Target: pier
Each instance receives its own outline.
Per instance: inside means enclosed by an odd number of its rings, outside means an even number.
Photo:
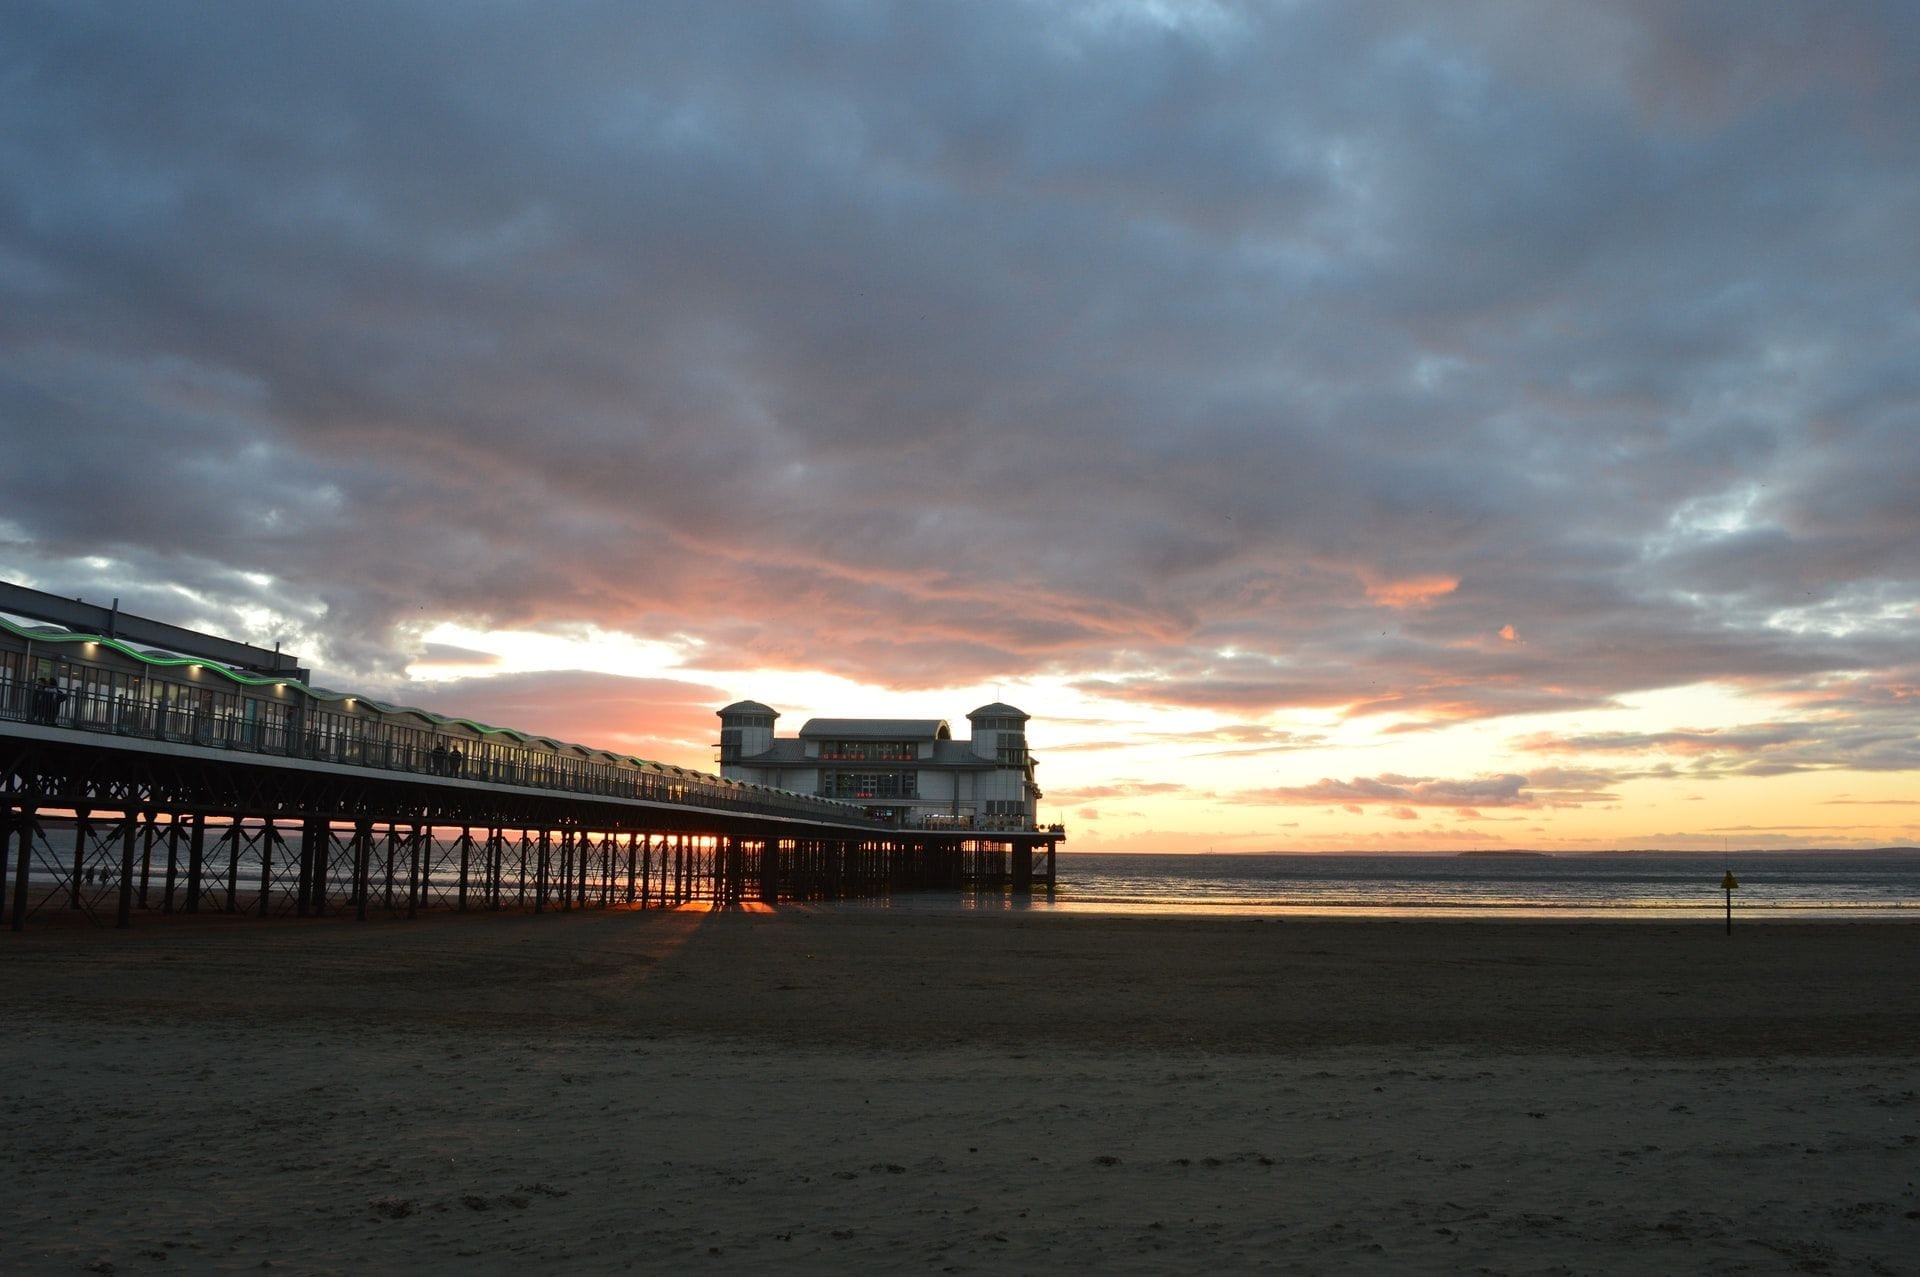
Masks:
[[[732,779],[314,687],[295,657],[0,583],[0,620],[0,919],[17,932],[32,920],[131,925],[137,915],[214,914],[301,918],[413,917],[429,909],[471,912],[768,905],[928,890],[1031,892],[1056,886],[1055,854],[1065,830],[903,818],[827,796]]]
[[[246,914],[264,917],[412,917],[427,909],[472,912],[742,905],[871,897],[916,890],[1028,891],[1053,888],[1059,831],[900,830],[856,819],[706,805],[698,793],[672,800],[593,795],[446,776],[378,773],[375,769],[115,736],[0,719],[0,824],[7,872],[0,880],[0,914],[12,929],[53,919],[129,926],[138,914]]]

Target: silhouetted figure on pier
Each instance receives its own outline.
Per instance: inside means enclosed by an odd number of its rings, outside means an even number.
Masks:
[[[56,725],[61,705],[68,699],[68,694],[57,686],[53,678],[42,678],[34,690],[31,719],[35,724]]]

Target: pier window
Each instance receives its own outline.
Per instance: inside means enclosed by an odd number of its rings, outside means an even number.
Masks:
[[[25,653],[12,651],[0,651],[0,704],[10,714],[23,714],[28,711],[26,685],[22,671],[25,663]]]
[[[917,798],[917,771],[847,771],[826,773],[822,778],[820,796],[851,800],[881,800]]]
[[[918,747],[914,741],[821,741],[819,757],[824,761],[871,762],[898,762],[913,761],[918,758]]]
[[[116,671],[112,673],[109,693],[111,700],[109,715],[113,724],[122,730],[141,731],[147,730],[144,682],[142,675],[136,672]]]

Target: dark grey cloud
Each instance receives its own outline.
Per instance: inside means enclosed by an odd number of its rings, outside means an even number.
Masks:
[[[1615,704],[1628,693],[1713,679],[1794,695],[1824,685],[1829,719],[1862,708],[1920,638],[1920,377],[1914,366],[1920,260],[1920,14],[1904,4],[1349,5],[573,5],[562,8],[11,5],[0,29],[0,431],[17,463],[0,480],[0,561],[9,575],[256,637],[284,636],[350,676],[394,679],[434,620],[553,628],[586,620],[651,638],[698,637],[705,665],[828,669],[907,689],[987,676],[1062,675],[1108,695],[1251,716],[1288,706],[1346,709],[1402,728]],[[1862,740],[1854,757],[1912,765],[1896,744]]]

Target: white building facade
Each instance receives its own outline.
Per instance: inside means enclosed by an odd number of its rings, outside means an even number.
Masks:
[[[719,711],[722,732],[717,754],[723,778],[862,804],[872,814],[908,827],[1033,830],[1041,792],[1035,782],[1035,763],[1026,744],[1027,713],[1000,702],[983,706],[969,714],[970,738],[956,741],[945,720],[810,719],[793,738],[776,735],[778,711],[756,701],[740,701]]]

